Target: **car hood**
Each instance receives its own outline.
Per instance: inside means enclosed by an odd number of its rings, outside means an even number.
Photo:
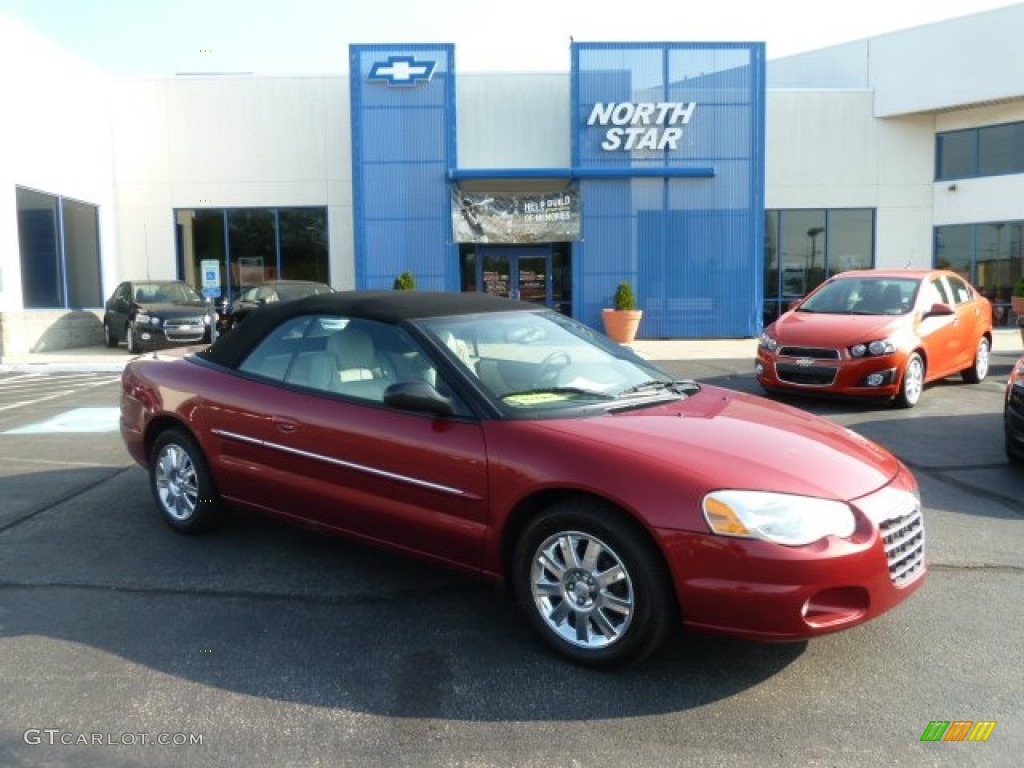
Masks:
[[[202,302],[189,302],[185,303],[160,303],[144,304],[140,305],[141,311],[164,318],[171,317],[192,317],[204,314],[207,308],[206,304]]]
[[[708,490],[716,488],[754,489],[845,500],[851,500],[872,492],[891,481],[901,469],[901,463],[885,449],[855,433],[824,418],[759,397],[712,386],[703,386],[700,392],[688,398],[668,404],[628,410],[592,418],[540,422],[547,429],[571,433],[573,437],[603,443],[684,474]]]
[[[794,311],[784,314],[768,329],[781,345],[841,347],[863,342],[886,338],[894,334],[896,330],[906,325],[909,315],[891,316],[840,314],[827,314]]]

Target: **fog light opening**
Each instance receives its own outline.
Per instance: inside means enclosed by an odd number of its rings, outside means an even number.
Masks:
[[[151,334],[147,332],[145,332],[141,334],[142,341],[143,340],[147,341],[152,338]]]
[[[870,601],[868,592],[862,587],[844,587],[824,590],[815,594],[806,601],[801,612],[806,624],[816,628],[833,626],[857,620],[866,614]]]
[[[880,373],[874,373],[866,376],[866,384],[869,386],[876,387],[880,386],[884,383],[885,379],[884,375]]]
[[[756,361],[754,366],[755,374],[759,376],[764,374],[764,365],[760,361]]]

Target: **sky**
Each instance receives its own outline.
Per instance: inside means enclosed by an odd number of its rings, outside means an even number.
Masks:
[[[765,42],[768,60],[1019,3],[987,0],[704,0],[358,0],[0,0],[0,13],[31,28],[111,74],[122,76],[162,76],[191,72],[249,72],[257,74],[347,74],[347,50],[350,43],[455,43],[455,65],[460,72],[569,71],[569,39],[579,42]]]

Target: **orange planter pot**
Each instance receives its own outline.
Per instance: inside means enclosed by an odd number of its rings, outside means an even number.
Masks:
[[[643,314],[642,310],[624,310],[602,309],[602,318],[606,335],[613,340],[620,343],[631,343],[635,339],[639,324]]]

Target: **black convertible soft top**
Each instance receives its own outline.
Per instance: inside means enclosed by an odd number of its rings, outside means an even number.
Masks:
[[[393,291],[351,291],[317,295],[295,300],[265,305],[251,312],[244,322],[209,348],[197,354],[200,358],[219,365],[236,367],[256,344],[273,328],[290,318],[306,315],[337,315],[395,324],[403,321],[431,317],[515,311],[539,311],[545,309],[540,305],[499,297],[484,293],[470,292],[461,293],[451,292]]]

